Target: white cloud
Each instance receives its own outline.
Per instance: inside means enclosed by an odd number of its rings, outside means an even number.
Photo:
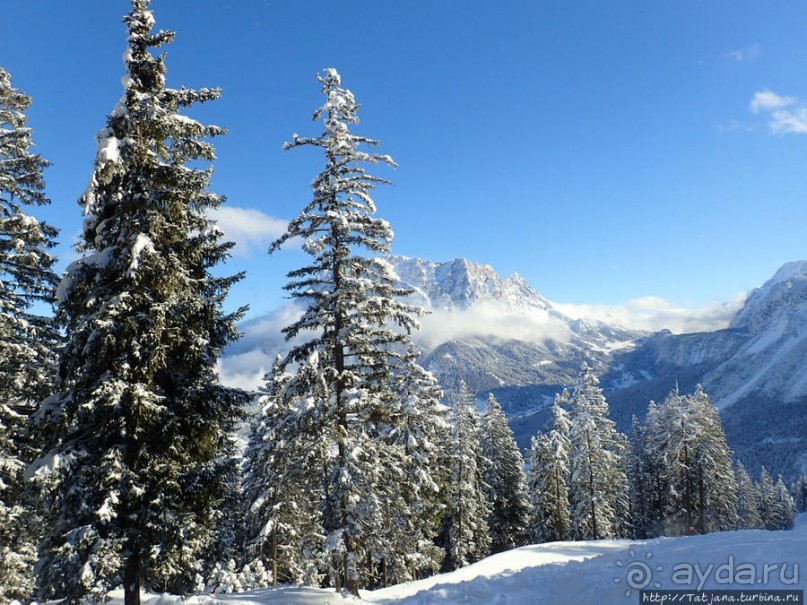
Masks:
[[[226,355],[217,360],[216,371],[222,384],[230,388],[238,388],[250,391],[257,389],[262,383],[265,375],[272,368],[273,356],[267,354],[259,348],[233,355]]]
[[[750,104],[751,111],[754,113],[767,112],[784,108],[795,104],[798,100],[794,97],[783,97],[769,90],[756,92]]]
[[[243,337],[231,345],[217,363],[217,369],[221,382],[227,386],[253,390],[261,384],[266,373],[271,370],[277,354],[285,354],[289,349],[290,344],[286,340],[281,330],[298,320],[303,310],[297,305],[290,303],[265,315],[246,322],[238,327],[243,331]]]
[[[418,346],[428,351],[448,340],[472,336],[519,340],[523,342],[540,343],[550,340],[561,343],[568,341],[571,335],[568,328],[562,320],[541,309],[514,309],[506,304],[491,302],[478,302],[468,309],[436,310],[421,318],[421,331],[413,335]],[[746,297],[741,296],[732,301],[699,308],[693,308],[676,305],[657,297],[648,296],[632,300],[620,305],[584,305],[551,303],[553,308],[572,319],[592,319],[632,329],[652,332],[667,329],[675,333],[688,333],[725,328]],[[218,373],[224,385],[252,390],[260,385],[266,372],[270,370],[276,356],[287,352],[290,345],[300,343],[307,335],[302,335],[292,343],[286,343],[281,330],[299,319],[303,311],[299,305],[291,303],[240,326],[245,335],[230,347],[218,363]]]
[[[769,125],[773,133],[782,134],[790,133],[799,134],[807,134],[807,107],[798,107],[792,110],[781,110],[773,112]]]
[[[756,93],[750,104],[750,108],[753,113],[764,113],[769,115],[768,128],[775,134],[807,134],[807,105],[794,96],[781,96],[769,90],[765,90]]]
[[[552,303],[560,312],[575,319],[592,319],[622,326],[626,328],[654,332],[666,329],[674,333],[689,333],[715,330],[727,327],[732,317],[742,305],[746,297],[742,295],[729,302],[718,303],[700,308],[695,308],[676,305],[658,297],[648,296],[631,300],[624,304],[612,305],[597,305]]]
[[[753,60],[759,57],[761,53],[761,48],[760,44],[756,43],[745,49],[731,51],[725,56],[738,62],[743,62]]]
[[[480,302],[467,309],[435,310],[421,319],[422,328],[417,337],[418,344],[428,349],[452,339],[469,336],[492,337],[539,343],[548,340],[559,342],[566,342],[570,336],[567,326],[547,312],[540,309],[515,310],[505,305],[492,302]]]
[[[222,206],[209,212],[210,218],[217,222],[220,229],[224,232],[226,240],[234,242],[233,254],[237,256],[251,256],[256,249],[263,253],[267,251],[270,243],[285,233],[289,221],[272,217],[256,209],[234,207],[230,206]]]
[[[541,309],[513,310],[505,305],[492,303],[476,303],[471,309],[437,310],[421,318],[421,330],[412,336],[417,345],[425,350],[429,350],[451,339],[471,336],[492,337],[538,343],[546,341],[566,342],[570,335],[567,326]],[[228,348],[225,354],[218,362],[217,370],[222,383],[228,386],[252,390],[260,385],[266,372],[270,370],[277,354],[286,354],[290,345],[300,343],[307,335],[302,335],[290,344],[285,341],[281,330],[301,317],[302,311],[300,306],[290,303],[276,310],[241,325],[243,337]]]

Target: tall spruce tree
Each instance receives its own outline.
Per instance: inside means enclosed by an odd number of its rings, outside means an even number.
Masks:
[[[491,540],[491,553],[498,553],[528,543],[528,529],[531,511],[524,467],[524,462],[501,406],[491,393],[481,423],[481,444],[482,454],[488,461],[483,474],[491,511],[489,519],[489,532]]]
[[[245,524],[247,563],[252,566],[259,564],[272,572],[272,584],[299,584],[318,585],[323,538],[321,504],[326,483],[327,454],[315,443],[298,437],[304,434],[315,440],[321,427],[309,433],[307,425],[308,416],[300,413],[307,402],[283,391],[292,377],[282,370],[282,359],[278,357],[260,392],[260,413],[253,419],[244,459],[245,472],[244,491],[246,505]],[[306,376],[314,383],[316,367],[304,363],[297,377]]]
[[[694,457],[697,506],[698,514],[696,530],[703,533],[733,529],[737,522],[737,486],[733,463],[733,454],[728,445],[718,412],[701,385],[697,385],[696,391],[689,398],[697,422],[701,429],[702,436]]]
[[[791,494],[794,500],[797,512],[801,513],[803,512],[807,512],[807,475],[803,475],[791,485]]]
[[[436,381],[416,365],[408,333],[417,328],[419,309],[400,301],[409,292],[395,287],[396,276],[382,256],[390,251],[392,232],[388,223],[376,217],[371,190],[388,180],[369,174],[364,166],[378,164],[395,165],[391,157],[363,150],[377,145],[378,141],[349,132],[358,121],[358,105],[334,68],[317,75],[326,102],[314,114],[314,121],[324,121],[324,131],[318,138],[295,137],[285,148],[316,147],[325,152],[325,169],[312,181],[313,199],[289,225],[287,232],[270,246],[271,253],[292,238],[302,238],[304,251],[313,258],[309,265],[290,272],[286,290],[307,307],[301,318],[283,330],[287,338],[300,338],[283,362],[283,370],[299,364],[283,390],[284,405],[296,416],[287,426],[300,429],[282,435],[288,446],[321,452],[321,474],[309,484],[322,495],[322,524],[328,565],[326,583],[357,595],[359,587],[379,585],[403,576],[407,567],[398,564],[418,555],[412,551],[432,531],[417,520],[413,500],[437,489],[435,445],[430,442],[443,420],[439,417]],[[419,455],[410,455],[415,443]]]
[[[443,464],[445,443],[450,438],[451,428],[448,422],[448,410],[440,404],[443,394],[435,378],[417,363],[418,354],[410,342],[406,355],[393,375],[393,389],[397,396],[390,408],[396,419],[396,429],[390,433],[390,442],[404,450],[403,483],[408,488],[403,492],[404,509],[392,511],[399,545],[385,556],[381,584],[400,583],[438,572],[446,552],[435,544],[444,507],[444,487],[448,480],[449,469]],[[401,552],[407,553],[405,558],[396,555]]]
[[[54,244],[56,230],[28,214],[30,207],[50,203],[44,194],[43,171],[48,163],[32,151],[32,131],[27,125],[26,113],[32,101],[26,94],[12,87],[9,73],[0,66],[0,602],[30,598],[34,585],[33,566],[36,560],[36,545],[41,524],[30,496],[24,489],[23,470],[33,460],[36,450],[32,435],[28,430],[28,418],[52,385],[55,373],[58,336],[51,319],[38,314],[37,309],[52,304],[57,279],[51,268],[55,259],[48,251]]]
[[[737,488],[737,497],[738,529],[755,529],[763,527],[759,509],[759,495],[757,486],[750,477],[746,469],[742,463],[738,462],[735,469]]]
[[[732,459],[716,408],[699,385],[695,393],[687,396],[681,396],[677,389],[670,394],[662,405],[653,408],[647,418],[647,439],[648,455],[653,459],[654,465],[663,478],[665,487],[664,518],[665,534],[678,535],[695,532],[701,533],[735,528],[737,521],[737,487]]]
[[[565,390],[556,397],[553,406],[553,426],[549,432],[532,438],[528,479],[529,491],[532,508],[531,538],[538,542],[560,541],[570,539],[571,521],[569,507],[569,488],[571,445],[569,438],[571,424],[567,407],[569,403],[569,393]]]
[[[634,415],[632,422],[632,429],[629,441],[626,475],[629,481],[629,498],[632,535],[633,539],[645,539],[655,537],[653,507],[653,469],[646,452],[645,429]]]
[[[778,529],[787,530],[793,529],[797,513],[796,505],[788,489],[786,484],[781,476],[779,476],[775,487],[777,513],[781,521],[778,525]]]
[[[625,447],[624,438],[615,430],[615,424],[608,416],[609,408],[592,368],[584,363],[580,375],[580,383],[575,389],[571,400],[572,418],[570,437],[572,456],[569,494],[573,537],[579,540],[619,537],[624,528],[627,511],[628,486],[622,463]]]
[[[55,478],[38,568],[41,596],[75,603],[86,597],[100,599],[109,589],[123,585],[126,605],[139,604],[141,587],[183,594],[191,590],[205,550],[211,545],[230,465],[228,433],[247,398],[241,391],[220,386],[214,366],[225,345],[238,336],[235,324],[242,311],[227,315],[222,309],[228,288],[241,277],[214,277],[210,270],[227,257],[229,246],[205,213],[221,204],[223,198],[207,191],[212,169],[199,166],[214,159],[213,146],[204,139],[224,133],[220,127],[207,126],[178,113],[181,109],[219,97],[219,91],[166,88],[164,56],[154,57],[149,50],[172,41],[173,32],[155,31],[148,0],[132,0],[132,10],[124,19],[128,33],[123,97],[98,136],[98,150],[92,179],[80,202],[87,214],[80,247],[83,257],[71,264],[58,289],[59,312],[67,324],[67,343],[60,359],[58,390],[42,404],[39,416],[48,439],[41,469]]]
[[[446,454],[450,472],[445,492],[446,507],[438,543],[447,551],[442,570],[450,571],[477,561],[489,554],[490,538],[488,527],[491,510],[485,494],[487,488],[483,478],[486,466],[490,463],[482,455],[479,428],[480,421],[475,399],[465,382],[461,381],[459,388],[452,398],[452,410],[451,417],[452,433]]]
[[[684,410],[684,400],[677,388],[670,393],[660,405],[651,401],[646,418],[645,439],[646,455],[653,471],[653,519],[659,535],[685,535],[693,527],[692,510],[692,482],[688,479],[690,451],[689,445],[681,446],[685,441],[684,432],[688,422]]]
[[[796,514],[796,507],[794,501],[781,477],[775,483],[767,469],[763,467],[761,473],[761,479],[758,487],[760,516],[765,529],[772,530],[788,530],[793,528]]]
[[[641,428],[644,451],[643,453],[644,463],[647,468],[646,474],[649,482],[646,492],[648,498],[647,505],[648,523],[652,537],[664,535],[666,531],[665,522],[667,510],[666,506],[669,490],[667,473],[663,458],[657,455],[659,450],[659,439],[663,440],[663,433],[658,430],[660,424],[658,419],[664,414],[665,407],[652,400],[649,404],[644,424]]]

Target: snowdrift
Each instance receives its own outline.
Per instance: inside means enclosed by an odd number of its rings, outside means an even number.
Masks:
[[[801,514],[793,531],[781,532],[750,530],[697,536],[640,541],[614,540],[579,542],[560,542],[524,547],[489,557],[475,564],[454,572],[374,591],[363,591],[360,599],[346,597],[329,590],[297,587],[281,587],[231,595],[199,596],[183,600],[171,595],[143,595],[143,605],[367,605],[442,605],[453,604],[486,605],[624,605],[640,603],[640,590],[743,590],[748,593],[763,590],[804,590],[807,586],[807,514]],[[122,594],[115,593],[112,604],[122,605]]]

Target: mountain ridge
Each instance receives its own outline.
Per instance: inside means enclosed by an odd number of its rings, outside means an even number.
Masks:
[[[544,428],[553,398],[565,387],[574,386],[583,361],[596,369],[620,430],[628,431],[632,415],[643,417],[650,400],[662,401],[677,384],[686,393],[701,383],[720,409],[730,444],[749,469],[758,471],[761,465],[790,479],[807,471],[807,323],[807,260],[786,263],[760,287],[752,291],[724,329],[678,334],[665,330],[650,332],[629,329],[595,319],[571,318],[517,274],[502,278],[493,267],[461,259],[439,262],[407,257],[388,258],[399,279],[398,286],[413,290],[408,301],[428,311],[421,319],[422,330],[412,336],[421,351],[420,363],[434,374],[448,395],[464,380],[482,403],[492,392],[504,407],[521,448],[528,447],[531,436]],[[271,366],[275,356],[287,347],[280,330],[302,314],[301,306],[290,304],[241,325],[244,337],[229,348],[220,364],[220,376],[226,384],[252,389]]]
[[[662,400],[677,383],[689,390],[702,383],[722,412],[733,446],[753,470],[765,465],[790,477],[807,471],[807,440],[794,433],[794,427],[807,429],[807,368],[802,360],[807,358],[807,261],[786,262],[768,281],[751,292],[726,328],[703,332],[674,334],[667,330],[651,333],[632,330],[597,320],[569,318],[517,274],[503,279],[490,265],[479,265],[465,259],[455,259],[444,263],[396,256],[390,259],[404,286],[415,290],[415,300],[444,323],[466,316],[479,324],[492,315],[492,307],[506,310],[507,321],[524,324],[524,334],[539,311],[546,323],[559,329],[546,331],[548,338],[518,336],[517,330],[498,334],[495,329],[478,324],[433,344],[423,353],[422,364],[435,374],[445,389],[451,392],[463,379],[481,400],[492,391],[508,413],[520,444],[525,448],[530,436],[544,427],[546,408],[559,390],[575,383],[579,367],[584,361],[597,368],[617,421],[625,431],[633,413],[642,417],[650,400]],[[434,327],[424,322],[424,332]]]

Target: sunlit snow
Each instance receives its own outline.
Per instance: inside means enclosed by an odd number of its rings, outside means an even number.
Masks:
[[[331,590],[297,587],[276,587],[237,594],[181,598],[169,595],[144,595],[143,605],[337,605],[447,605],[451,604],[484,605],[627,605],[639,602],[639,588],[694,591],[699,588],[713,590],[803,590],[807,582],[807,514],[801,514],[793,531],[748,530],[678,538],[663,538],[641,541],[613,540],[551,543],[524,547],[492,556],[457,571],[374,591],[362,591],[359,599],[338,594]],[[122,591],[112,593],[112,605],[123,605]],[[629,575],[632,568],[644,570],[644,576]],[[757,573],[751,582],[746,572],[750,569]]]

